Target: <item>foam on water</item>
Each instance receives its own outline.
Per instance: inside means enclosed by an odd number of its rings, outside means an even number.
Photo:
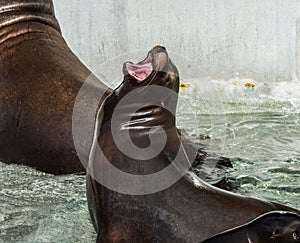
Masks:
[[[272,112],[295,113],[300,112],[300,81],[296,80],[283,82],[276,82],[258,81],[251,79],[241,79],[237,77],[227,80],[212,80],[208,78],[204,78],[183,80],[183,82],[189,84],[189,88],[183,89],[180,96],[180,100],[187,101],[192,109],[190,112],[202,114],[210,114],[209,110],[207,107],[219,105],[218,103],[222,102],[223,110],[218,109],[218,113],[241,113],[264,112]],[[179,104],[179,112],[185,112],[186,109]],[[186,106],[186,102],[182,105]]]

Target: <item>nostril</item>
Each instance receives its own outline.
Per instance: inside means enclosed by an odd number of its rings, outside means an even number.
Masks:
[[[166,50],[167,49],[163,46],[158,45],[153,48],[154,49],[159,53],[160,52],[165,52]]]
[[[166,48],[162,46],[158,49],[158,52],[165,52],[166,50]]]

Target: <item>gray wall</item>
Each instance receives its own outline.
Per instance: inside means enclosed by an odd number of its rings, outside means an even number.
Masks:
[[[296,45],[300,48],[300,43],[296,41],[296,33],[300,33],[300,28],[296,26],[298,15],[299,0],[188,0],[164,0],[126,0],[54,0],[56,13],[62,28],[63,33],[69,45],[85,64],[93,70],[107,60],[119,55],[137,50],[146,50],[157,44],[163,44],[171,51],[192,59],[203,70],[195,75],[203,76],[206,72],[213,78],[229,79],[235,76],[238,71],[240,78],[250,78],[267,81],[290,80],[294,78],[296,71],[296,65],[300,71],[298,51],[296,54]],[[183,65],[180,69],[188,69]]]

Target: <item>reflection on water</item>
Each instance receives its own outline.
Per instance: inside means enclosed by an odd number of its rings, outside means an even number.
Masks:
[[[25,167],[13,165],[7,165],[0,163],[0,242],[6,243],[25,242],[35,243],[48,242],[95,242],[96,237],[88,214],[85,191],[85,175],[53,176],[41,173]],[[300,132],[299,125],[300,113],[273,113],[268,111],[260,113],[251,111],[253,113],[226,113],[225,126],[226,137],[223,155],[234,159],[234,168],[229,170],[237,179],[234,183],[238,184],[240,193],[275,201],[295,207],[300,208],[300,189],[299,185],[300,179]],[[211,126],[212,119],[216,120],[219,116],[194,114],[188,110],[186,104],[179,104],[178,125],[185,128],[189,134],[206,134],[211,135],[217,131]]]

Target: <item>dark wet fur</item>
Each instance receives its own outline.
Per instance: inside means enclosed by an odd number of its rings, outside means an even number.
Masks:
[[[166,243],[170,242],[187,243],[199,242],[228,229],[242,225],[267,212],[278,210],[290,211],[300,213],[295,209],[289,208],[281,205],[235,194],[224,191],[209,185],[196,177],[192,172],[188,176],[184,176],[167,189],[151,194],[135,196],[123,194],[108,189],[97,182],[91,175],[87,173],[87,193],[89,209],[97,234],[97,243],[150,243],[157,242]],[[115,167],[132,174],[150,174],[154,171],[161,170],[171,163],[172,156],[176,156],[176,142],[180,136],[175,126],[175,120],[166,120],[168,124],[162,123],[168,136],[167,145],[162,152],[154,158],[145,161],[129,158],[119,151],[112,138],[110,115],[113,111],[113,103],[118,101],[117,94],[129,92],[135,87],[129,83],[123,90],[114,92],[104,104],[103,120],[95,141],[100,145],[104,153]],[[144,144],[151,131],[146,129],[133,131],[132,138],[137,144]],[[96,170],[105,161],[92,154],[90,164],[92,171]],[[107,173],[100,170],[100,176],[109,177]],[[161,118],[167,114],[161,113],[157,118]],[[170,73],[174,72],[175,67],[171,66]],[[165,66],[171,65],[169,59]],[[142,186],[133,184],[132,188]],[[127,137],[122,143],[128,143]],[[130,77],[125,76],[124,82]],[[162,76],[157,76],[159,82]],[[175,78],[176,86],[179,80]]]
[[[264,243],[295,243],[300,242],[300,216],[297,214],[277,212],[272,212],[261,216],[248,223],[227,231],[219,234],[204,241],[202,243]]]

